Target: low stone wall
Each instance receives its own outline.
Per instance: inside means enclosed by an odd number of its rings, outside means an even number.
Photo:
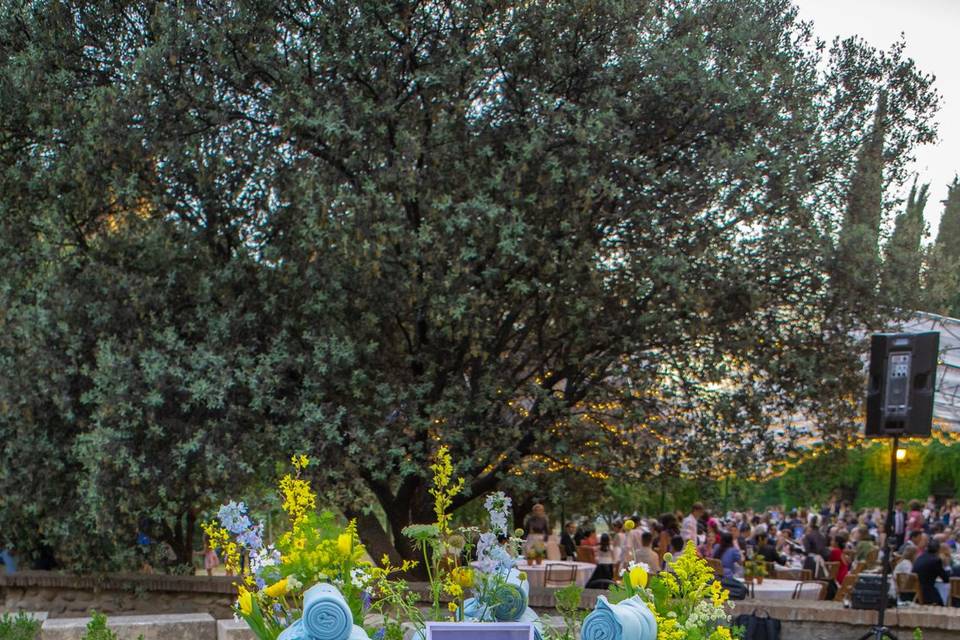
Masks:
[[[232,578],[127,574],[115,574],[98,577],[79,577],[46,572],[24,572],[6,576],[0,575],[0,612],[20,610],[46,612],[49,616],[44,625],[43,638],[66,640],[80,638],[92,609],[107,613],[110,627],[116,628],[123,638],[144,634],[146,640],[172,638],[238,640],[252,640],[252,636],[242,623],[235,622],[230,607],[236,598]],[[876,621],[876,611],[844,609],[841,603],[785,600],[771,601],[748,601],[734,602],[734,616],[760,609],[781,620],[784,640],[832,640],[861,637]],[[926,640],[960,640],[960,608],[910,606],[887,611],[887,623],[904,640],[911,638],[913,629],[920,626]],[[529,605],[542,614],[548,614],[556,620],[554,589],[532,588]],[[588,590],[583,593],[581,606],[591,610],[602,591]],[[411,583],[411,587],[425,600],[429,593],[427,584]],[[196,627],[197,636],[183,635],[187,626]],[[196,619],[168,614],[205,614]]]
[[[0,575],[0,611],[15,611],[22,610],[47,612],[50,618],[85,617],[92,609],[109,615],[132,614],[170,614],[207,613],[215,619],[232,617],[231,606],[236,596],[233,578],[221,577],[130,574],[111,574],[100,576],[78,576],[39,571],[26,571],[8,575]]]
[[[828,640],[855,639],[864,635],[877,622],[877,612],[873,610],[846,609],[841,603],[822,601],[782,600],[761,601],[756,599],[734,602],[734,616],[760,610],[781,621],[783,640]],[[924,640],[957,640],[960,636],[960,608],[913,605],[889,610],[885,614],[885,623],[902,640],[911,640],[914,628],[922,628]]]
[[[108,627],[115,632],[120,640],[136,640],[142,636],[143,640],[217,640],[217,621],[208,614],[180,614],[176,615],[119,616],[108,619]],[[89,618],[60,618],[45,620],[41,630],[41,640],[78,640],[83,636]]]

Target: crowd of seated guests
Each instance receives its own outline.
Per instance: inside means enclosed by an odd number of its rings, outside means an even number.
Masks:
[[[575,559],[581,546],[593,549],[597,564],[611,567],[614,577],[630,563],[639,562],[656,571],[665,568],[664,555],[683,553],[688,542],[692,542],[700,556],[719,560],[725,577],[743,576],[743,562],[753,557],[783,567],[808,569],[815,578],[829,577],[826,563],[838,563],[834,588],[852,571],[878,569],[882,558],[886,513],[879,509],[853,509],[848,502],[833,500],[821,509],[795,509],[789,511],[776,507],[756,512],[750,510],[714,515],[698,503],[687,513],[666,513],[657,518],[631,517],[637,527],[626,531],[621,520],[613,523],[609,532],[599,535],[591,525],[579,526],[573,522],[566,523],[559,543],[564,559]],[[913,502],[907,507],[898,501],[893,518],[896,547],[894,574],[917,573],[924,602],[943,604],[934,585],[936,580],[948,581],[951,575],[960,576],[960,566],[954,566],[960,558],[957,539],[960,528],[960,506],[952,499],[938,506],[932,498],[925,503]]]

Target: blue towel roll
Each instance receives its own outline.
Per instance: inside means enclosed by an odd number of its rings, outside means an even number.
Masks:
[[[527,608],[528,604],[529,585],[528,581],[520,579],[520,572],[516,569],[511,569],[504,582],[500,584],[495,588],[493,597],[495,602],[494,616],[497,621],[510,622],[519,620]]]
[[[324,583],[318,583],[308,589],[304,594],[303,616],[278,635],[278,640],[366,640],[367,636],[363,629],[354,625],[351,611],[345,599],[335,586]]]
[[[581,640],[656,640],[657,631],[655,618],[646,605],[636,596],[617,604],[611,605],[604,596],[599,596],[595,610],[584,619],[581,632]]]

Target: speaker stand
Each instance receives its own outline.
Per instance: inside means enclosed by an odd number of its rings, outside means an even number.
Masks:
[[[894,508],[897,478],[897,454],[899,437],[894,435],[892,439],[889,489],[887,515],[885,525],[885,549],[882,564],[881,582],[882,586],[880,597],[877,624],[858,640],[900,640],[885,624],[885,615],[889,590],[888,581],[891,570],[891,560],[895,545],[894,526]]]

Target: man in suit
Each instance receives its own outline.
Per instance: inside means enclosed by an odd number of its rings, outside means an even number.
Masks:
[[[944,606],[939,593],[935,586],[937,577],[949,584],[950,578],[950,571],[945,568],[943,560],[940,555],[940,542],[931,539],[926,548],[926,552],[917,558],[913,566],[913,572],[917,574],[920,588],[925,604]]]
[[[904,545],[905,540],[905,536],[907,516],[903,509],[904,507],[904,500],[898,500],[895,505],[893,525],[893,531],[895,540],[895,544],[898,549]]]
[[[561,536],[560,545],[561,552],[565,559],[576,559],[578,545],[575,537],[578,532],[577,525],[573,522],[566,522],[564,530]]]

